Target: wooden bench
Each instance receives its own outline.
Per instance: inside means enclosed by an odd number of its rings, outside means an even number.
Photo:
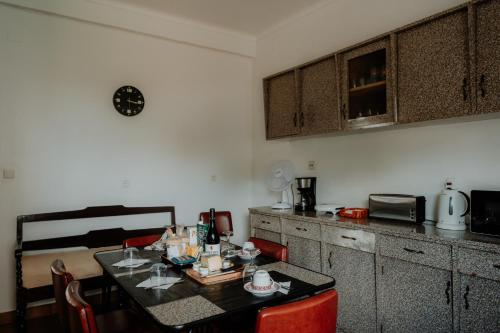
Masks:
[[[154,234],[161,234],[165,231],[165,227],[143,229],[125,230],[121,227],[98,230],[91,230],[84,234],[54,238],[23,241],[23,225],[28,223],[96,218],[143,214],[170,213],[170,225],[175,225],[175,210],[174,206],[152,207],[126,207],[120,205],[114,206],[89,207],[82,210],[23,215],[17,217],[17,245],[15,250],[16,268],[16,318],[19,332],[25,331],[25,322],[27,303],[53,298],[53,290],[50,272],[50,266],[53,260],[62,259],[68,269],[76,279],[80,280],[85,290],[97,289],[106,287],[106,281],[101,268],[93,257],[95,252],[112,249],[120,249],[124,239]],[[26,254],[26,251],[43,251],[42,253]]]

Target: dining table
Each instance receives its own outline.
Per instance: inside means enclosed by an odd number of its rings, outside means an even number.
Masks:
[[[334,287],[335,279],[326,275],[263,255],[258,256],[253,260],[259,269],[268,271],[273,280],[277,282],[290,282],[290,286],[286,290],[282,289],[268,296],[255,296],[243,288],[244,282],[242,278],[210,285],[204,285],[187,276],[185,269],[168,265],[167,276],[181,278],[180,282],[173,284],[166,289],[136,287],[140,283],[150,278],[151,265],[161,262],[161,251],[139,249],[139,258],[150,259],[148,263],[136,268],[121,268],[112,265],[123,259],[123,250],[117,250],[98,252],[93,256],[102,268],[105,275],[126,295],[159,327],[161,331],[170,332],[188,331],[218,322],[229,320],[234,316],[253,315],[261,308],[283,304],[302,297],[306,297]],[[250,262],[237,257],[231,258],[236,266],[243,265]]]

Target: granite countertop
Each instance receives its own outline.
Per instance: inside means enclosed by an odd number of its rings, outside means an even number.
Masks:
[[[314,212],[300,212],[292,210],[276,210],[269,207],[256,207],[248,209],[252,213],[257,213],[278,216],[290,219],[301,220],[305,220],[316,223],[357,229],[362,229],[382,234],[391,234],[419,239],[438,241],[448,243],[458,243],[465,246],[478,247],[485,250],[491,250],[500,253],[500,237],[496,237],[472,233],[469,231],[460,231],[444,230],[436,228],[434,222],[430,221],[426,221],[420,224],[372,218],[354,219]]]

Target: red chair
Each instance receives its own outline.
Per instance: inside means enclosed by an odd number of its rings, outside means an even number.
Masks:
[[[143,247],[148,246],[159,240],[161,237],[161,235],[149,235],[145,236],[137,237],[126,239],[122,242],[123,248],[132,247]]]
[[[54,290],[54,293],[56,308],[59,317],[59,321],[63,332],[69,332],[69,326],[67,304],[66,302],[65,291],[69,283],[73,280],[73,276],[67,272],[64,264],[62,260],[58,259],[51,264],[51,271]]]
[[[276,260],[283,261],[288,261],[288,248],[278,243],[273,242],[262,239],[251,237],[249,241],[254,243],[255,247],[261,250],[261,253],[264,255],[275,258]]]
[[[338,296],[336,290],[329,290],[329,291],[298,301],[261,310],[257,316],[256,333],[285,333],[296,332],[319,333],[325,333],[336,332]]]
[[[231,212],[227,211],[217,211],[216,213],[215,211],[216,225],[216,229],[219,235],[223,235],[223,232],[226,230],[233,231],[233,226],[232,221]],[[209,212],[203,212],[199,214],[199,220],[203,220],[203,223],[208,224],[209,222]]]
[[[81,287],[79,281],[73,281],[68,284],[66,291],[66,299],[68,306],[69,321],[71,333],[160,333],[160,329],[151,325],[148,320],[141,319],[134,313],[130,311],[124,310],[113,311],[99,316],[95,316],[92,308],[89,304],[85,302],[81,296]]]

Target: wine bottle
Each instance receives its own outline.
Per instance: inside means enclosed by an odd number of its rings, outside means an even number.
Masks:
[[[209,226],[206,237],[205,246],[205,251],[215,255],[220,255],[220,238],[216,229],[215,213],[215,209],[211,208],[210,211]]]

